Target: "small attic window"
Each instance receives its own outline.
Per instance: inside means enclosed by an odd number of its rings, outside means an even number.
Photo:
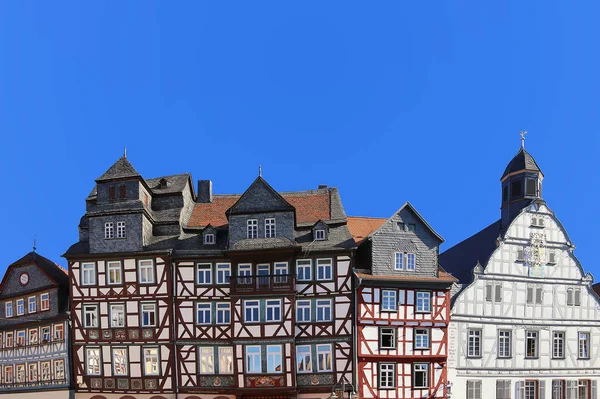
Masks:
[[[326,240],[326,231],[323,229],[316,229],[314,233],[315,234],[314,239],[315,240]]]
[[[209,245],[215,244],[215,234],[211,233],[208,233],[204,235],[204,244]]]
[[[404,223],[400,222],[397,223],[397,228],[399,231],[403,231],[405,230],[405,226]]]
[[[166,188],[168,186],[168,182],[166,178],[161,178],[159,181],[158,189],[159,188]]]
[[[116,190],[114,186],[110,186],[108,189],[109,193],[109,200],[115,200],[116,198]]]
[[[122,199],[126,199],[127,197],[127,189],[126,185],[120,185],[119,190],[119,198]]]
[[[408,231],[412,232],[416,232],[416,224],[408,224]]]

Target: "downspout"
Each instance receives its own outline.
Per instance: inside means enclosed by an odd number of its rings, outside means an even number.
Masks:
[[[352,268],[353,280],[352,278],[353,285],[352,289],[353,293],[353,332],[352,336],[353,348],[353,385],[355,388],[355,392],[359,393],[358,380],[358,337],[358,309],[357,302],[358,288],[363,280],[357,277],[354,270],[354,252],[351,255],[352,264]]]
[[[176,299],[177,295],[176,286],[176,282],[175,263],[172,258],[173,252],[171,249],[169,252],[169,262],[171,270],[172,286],[172,294],[169,296],[171,300],[172,309],[171,332],[171,336],[173,347],[173,356],[174,362],[173,366],[174,380],[172,382],[174,386],[174,392],[175,394],[174,399],[177,399],[179,395],[179,368],[178,355],[176,341],[176,324],[177,324],[175,320],[176,316]]]

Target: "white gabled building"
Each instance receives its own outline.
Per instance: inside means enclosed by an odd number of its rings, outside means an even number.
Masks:
[[[507,167],[502,177],[502,215],[501,219],[440,255],[440,265],[459,279],[461,285],[456,287],[451,315],[448,371],[452,397],[463,399],[596,399],[598,382],[600,378],[600,306],[598,297],[592,290],[592,276],[584,271],[573,252],[575,247],[563,226],[543,200],[541,194],[543,175],[532,156],[522,148]]]

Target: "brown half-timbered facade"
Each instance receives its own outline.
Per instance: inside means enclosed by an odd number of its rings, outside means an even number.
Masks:
[[[442,239],[425,221],[410,204],[406,204],[389,219],[364,218],[354,217],[349,218],[349,227],[358,245],[356,256],[357,357],[358,361],[357,367],[359,394],[360,398],[447,398],[447,387],[448,326],[450,319],[450,287],[457,280],[439,268],[437,260]]]

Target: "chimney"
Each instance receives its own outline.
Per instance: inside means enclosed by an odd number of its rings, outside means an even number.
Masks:
[[[319,184],[318,189],[326,189],[329,187],[325,184]]]
[[[212,184],[212,180],[198,180],[198,184],[197,203],[213,203]]]

